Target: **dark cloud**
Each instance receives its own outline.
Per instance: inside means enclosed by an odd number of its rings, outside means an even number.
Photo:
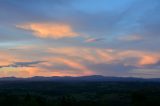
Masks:
[[[45,62],[46,61],[34,61],[30,62],[16,62],[12,64],[4,66],[0,66],[0,68],[9,67],[16,67],[14,68],[19,67],[34,67],[34,65],[38,65],[37,64]]]

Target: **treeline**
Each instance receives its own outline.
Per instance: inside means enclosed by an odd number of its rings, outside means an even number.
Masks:
[[[135,92],[126,94],[117,94],[113,93],[107,94],[85,94],[81,95],[81,94],[58,96],[54,97],[56,96],[51,97],[51,96],[38,95],[32,94],[20,95],[16,95],[1,93],[0,96],[0,106],[160,106],[160,98],[159,94],[156,95],[150,94],[146,92],[140,91]]]
[[[148,83],[134,82],[123,83],[121,82],[91,82],[83,83],[85,82],[75,83],[74,83],[52,82],[0,82],[0,106],[160,106],[160,83],[154,83],[146,82]]]

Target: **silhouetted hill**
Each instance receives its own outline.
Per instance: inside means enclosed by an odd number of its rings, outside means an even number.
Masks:
[[[56,76],[50,77],[45,77],[37,76],[29,78],[20,78],[12,77],[0,78],[0,102],[1,106],[160,106],[160,80],[159,78],[149,79],[138,78],[122,77],[109,77],[98,75],[94,75],[92,76],[70,77],[60,77]]]
[[[37,76],[26,78],[22,78],[10,77],[6,77],[0,78],[0,81],[20,81],[18,80],[27,81],[121,81],[125,82],[134,81],[153,81],[160,82],[160,78],[149,78],[147,79],[143,78],[127,77],[112,77],[97,75],[93,75],[91,76],[82,76],[76,77],[66,76],[62,77],[58,76],[49,77]]]

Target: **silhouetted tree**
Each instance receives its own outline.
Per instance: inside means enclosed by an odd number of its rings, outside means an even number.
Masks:
[[[73,106],[75,102],[75,99],[71,96],[63,96],[60,101],[60,106]]]
[[[141,93],[143,92],[137,91],[139,92],[134,92],[132,95],[132,102],[133,106],[147,106],[147,102],[146,104],[147,101],[147,99],[145,95],[146,94]]]
[[[46,99],[42,97],[38,96],[37,98],[36,96],[36,101],[38,105],[39,106],[46,106]]]

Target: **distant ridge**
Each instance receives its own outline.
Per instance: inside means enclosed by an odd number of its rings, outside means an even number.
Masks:
[[[60,77],[62,76],[55,76],[49,77],[37,76],[26,78],[22,78],[10,77],[6,77],[0,78],[0,81],[68,81],[72,82],[77,81],[120,81],[124,82],[137,81],[149,81],[160,82],[160,78],[150,78],[146,79],[144,78],[128,77],[116,77],[108,76],[96,75],[92,75],[90,76],[81,76],[77,77],[67,76]]]

